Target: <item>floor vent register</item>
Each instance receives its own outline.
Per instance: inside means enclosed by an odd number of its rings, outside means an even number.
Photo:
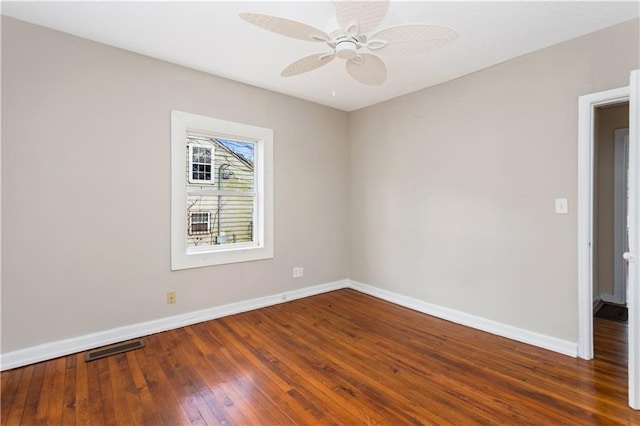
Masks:
[[[125,352],[145,347],[145,342],[141,339],[137,339],[131,341],[123,342],[108,346],[92,350],[85,353],[85,361],[90,361]]]

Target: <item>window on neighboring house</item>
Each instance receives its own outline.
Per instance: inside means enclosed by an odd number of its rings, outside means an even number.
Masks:
[[[273,257],[273,206],[272,173],[273,151],[272,130],[178,111],[172,111],[172,270],[269,258]]]
[[[189,182],[194,183],[214,183],[214,179],[213,166],[215,154],[215,146],[205,146],[194,144],[189,144]]]
[[[211,230],[210,224],[211,212],[207,211],[208,212],[190,212],[189,217],[189,234],[192,235],[208,234]]]

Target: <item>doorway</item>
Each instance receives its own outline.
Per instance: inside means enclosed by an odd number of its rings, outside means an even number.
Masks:
[[[628,308],[628,390],[629,406],[640,411],[640,263],[639,259],[640,235],[640,160],[640,70],[631,71],[630,86],[579,96],[578,121],[578,284],[578,338],[577,353],[579,357],[588,360],[593,359],[593,318],[594,238],[594,162],[595,108],[629,102],[629,129],[628,208],[629,250],[622,255],[628,263],[628,292],[626,296]]]
[[[623,258],[623,253],[628,252],[627,208],[629,101],[599,106],[594,109],[593,212],[593,262],[592,281],[594,301],[594,313],[596,317],[623,322],[627,322],[627,290],[628,264]]]

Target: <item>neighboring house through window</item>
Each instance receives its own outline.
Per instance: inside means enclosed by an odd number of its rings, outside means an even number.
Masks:
[[[178,111],[172,111],[172,270],[269,258],[273,257],[272,130]]]

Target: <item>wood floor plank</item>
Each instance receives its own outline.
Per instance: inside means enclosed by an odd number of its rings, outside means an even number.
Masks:
[[[116,407],[116,402],[113,389],[111,372],[109,368],[109,358],[103,358],[92,361],[96,366],[98,373],[97,377],[99,384],[101,398],[101,402],[104,420],[106,425],[118,425],[118,413],[120,413],[123,407]],[[120,378],[114,378],[117,380]]]
[[[303,407],[299,405],[297,401],[288,394],[291,388],[274,374],[269,374],[269,370],[256,358],[246,349],[244,344],[237,334],[233,330],[229,329],[226,335],[229,339],[223,341],[227,344],[228,352],[223,352],[223,354],[228,354],[226,363],[230,364],[239,371],[248,370],[254,372],[248,376],[253,388],[262,395],[261,398],[266,406],[284,408],[283,412],[287,416],[281,420],[289,424],[294,423],[298,424],[304,421],[308,416]],[[278,392],[271,392],[274,384],[281,390]]]
[[[18,388],[21,382],[20,376],[23,374],[23,370],[12,370],[14,371],[9,371],[5,374],[1,375],[0,388],[6,396],[6,400],[2,401],[4,403],[0,405],[0,421],[1,423],[3,418],[7,418],[10,409],[14,404],[14,400],[18,394]]]
[[[178,401],[181,408],[188,417],[189,424],[207,424],[203,418],[201,411],[205,412],[205,416],[209,414],[205,408],[206,403],[201,402],[201,398],[194,394],[194,389],[189,380],[182,375],[182,361],[176,358],[175,351],[178,347],[177,336],[177,330],[164,336],[160,343],[163,351],[163,356],[157,358],[158,363],[171,387],[180,390]]]
[[[76,366],[75,370],[76,376],[75,383],[76,387],[75,392],[75,419],[77,424],[84,425],[90,424],[89,400],[90,400],[89,391],[88,374],[87,363],[85,363],[81,354],[77,354],[75,357],[76,361]]]
[[[197,374],[196,380],[200,390],[200,395],[213,412],[220,424],[226,424],[231,423],[233,418],[237,418],[240,423],[250,423],[250,420],[244,414],[247,410],[241,410],[237,403],[240,398],[235,392],[229,392],[230,387],[226,385],[225,380],[227,376],[219,366],[226,364],[222,361],[219,361],[213,358],[214,351],[219,351],[222,347],[215,344],[209,333],[200,324],[193,328],[185,331],[187,332],[199,355],[194,358]],[[252,420],[257,422],[257,417]]]
[[[100,380],[100,366],[103,365],[103,360],[96,360],[85,364],[87,375],[88,407],[89,420],[91,424],[104,425],[108,423],[105,417],[107,414],[112,415],[111,411],[104,408],[106,402],[108,405],[108,397],[103,398]]]
[[[378,379],[394,387],[405,388],[410,389],[410,393],[406,395],[413,398],[411,393],[420,390],[416,396],[419,400],[420,392],[430,392],[438,394],[444,393],[441,390],[424,388],[420,389],[420,383],[416,381],[410,382],[402,382],[404,371],[408,368],[414,368],[410,375],[414,376],[416,369],[409,364],[404,365],[401,360],[390,357],[385,358],[385,352],[392,354],[400,342],[389,340],[389,351],[379,350],[382,346],[379,338],[376,347],[368,349],[366,344],[362,348],[361,358],[366,358],[368,362],[375,362],[381,367],[373,370],[376,371],[381,371],[389,373],[386,377],[381,375]],[[350,341],[343,343],[345,349],[348,346],[354,349],[359,348],[358,341],[364,341],[368,340],[367,334],[370,334],[366,329],[357,329],[350,326]],[[459,394],[451,394],[458,399],[458,405],[452,404],[450,398],[438,411],[447,410],[453,411],[455,416],[459,413],[464,413],[464,409],[466,405],[466,399],[459,397]],[[468,420],[473,420],[474,413],[467,413],[465,418]],[[424,362],[425,357],[418,352],[419,360],[417,364]],[[480,412],[476,398],[473,410]],[[432,380],[427,380],[423,383],[428,387]],[[467,394],[473,389],[466,389],[464,393]],[[445,367],[450,369],[451,365],[448,362]],[[328,329],[335,325],[328,325]],[[393,386],[393,382],[397,382],[395,387]],[[432,364],[430,368],[435,367]],[[359,362],[356,358],[355,362]]]
[[[20,424],[24,413],[24,409],[26,404],[28,392],[34,372],[35,367],[33,365],[7,372],[7,375],[12,374],[18,382],[18,386],[9,388],[1,388],[2,396],[1,404],[3,413],[0,419],[0,424],[5,425],[16,425]],[[7,400],[3,400],[5,395],[8,397]]]
[[[42,380],[40,388],[40,392],[37,398],[37,404],[33,422],[35,424],[45,424],[48,413],[49,405],[49,397],[50,393],[49,390],[52,385],[52,382],[55,377],[55,360],[51,360],[46,362],[45,361],[45,366],[42,376]],[[57,412],[57,408],[51,407],[52,409],[51,417],[55,419]]]
[[[463,389],[450,390],[447,386],[440,390],[436,387],[429,389],[429,384],[443,381],[424,380],[420,381],[414,380],[406,381],[404,375],[405,367],[392,357],[385,357],[386,353],[392,354],[400,342],[391,340],[388,351],[380,351],[381,345],[379,338],[377,348],[372,348],[368,345],[360,345],[359,342],[368,340],[367,334],[371,334],[368,330],[351,328],[351,337],[358,337],[347,343],[343,343],[342,349],[349,347],[353,351],[362,346],[361,359],[367,359],[366,363],[377,362],[380,368],[373,369],[373,373],[382,371],[382,375],[371,377],[393,388],[409,389],[406,395],[410,400],[419,400],[425,391],[437,395],[450,393],[449,398],[434,397],[435,401],[439,399],[443,402],[438,408],[438,412],[448,412],[447,417],[451,420],[457,419],[461,421],[496,421],[503,420],[490,415],[491,407],[487,406],[483,407],[479,405],[480,399],[484,394],[483,390],[479,391],[468,386]],[[446,369],[444,377],[448,377],[455,373],[464,374],[468,366],[462,363],[452,370],[453,359],[449,359],[442,366]],[[467,410],[468,402],[468,396],[478,396],[473,399],[474,403],[471,410]],[[425,362],[427,352],[422,352],[419,356],[418,365]],[[358,364],[359,370],[365,367],[357,358],[348,362]],[[416,370],[414,366],[409,377],[414,378]],[[430,360],[430,369],[435,367],[434,360]],[[326,326],[328,330],[336,325]],[[366,368],[367,373],[372,368]],[[465,383],[464,379],[459,383]],[[469,381],[471,385],[475,381]],[[411,364],[406,366],[412,368]]]
[[[442,357],[444,365],[458,365],[466,360],[482,360],[490,357],[499,363],[500,368],[496,369],[494,365],[486,365],[482,368],[483,374],[474,381],[478,381],[488,376],[494,376],[492,380],[496,380],[495,374],[499,374],[504,381],[511,386],[512,391],[529,400],[538,400],[538,404],[547,417],[554,410],[558,416],[563,417],[575,410],[573,414],[578,415],[582,413],[580,407],[572,405],[565,406],[549,405],[546,395],[537,393],[538,386],[530,383],[531,379],[538,379],[542,377],[550,378],[552,384],[557,388],[557,382],[555,378],[560,370],[556,370],[553,376],[542,375],[538,373],[522,377],[518,384],[517,376],[518,372],[509,366],[509,357],[497,357],[495,343],[502,340],[510,345],[515,344],[511,341],[484,333],[477,333],[469,342],[456,341],[456,333],[447,333],[447,343],[455,342],[458,350],[448,350],[434,352]],[[483,335],[492,339],[494,343],[491,348],[491,353],[484,350],[484,346],[473,341],[482,340]],[[541,349],[529,347],[529,354],[541,351]],[[552,358],[567,358],[552,353]],[[429,328],[437,331],[440,327],[433,326]],[[425,318],[441,323],[441,320]],[[475,362],[475,368],[483,364]],[[521,369],[520,375],[528,369]],[[415,347],[420,353],[425,351]],[[532,366],[536,366],[536,363],[528,362]],[[445,376],[449,376],[453,373],[449,371]],[[533,415],[529,411],[528,416]],[[527,347],[527,345],[517,345]],[[549,356],[548,351],[544,351]]]
[[[146,425],[155,424],[161,424],[162,420],[159,415],[145,379],[142,369],[138,360],[137,352],[133,351],[126,354],[127,360],[136,392],[139,397],[139,403],[136,409],[136,424]]]
[[[211,404],[211,399],[208,391],[209,387],[207,383],[201,379],[200,371],[206,371],[201,362],[203,359],[203,354],[197,350],[197,341],[194,344],[178,346],[175,353],[176,359],[185,361],[175,365],[177,375],[182,381],[182,386],[187,386],[192,389],[191,396],[191,402],[197,410],[205,424],[220,424],[224,418],[224,414],[216,410],[220,406],[217,404]],[[193,340],[188,338],[189,333],[184,329],[180,329],[177,333],[181,340],[193,342]]]
[[[163,354],[160,344],[156,343],[160,339],[162,335],[154,335],[146,339],[148,351],[139,350],[135,351],[139,363],[142,369],[150,393],[163,424],[190,424],[189,418],[182,408],[180,403],[180,399],[183,394],[182,390],[171,385],[162,368],[157,359],[162,358]]]
[[[259,359],[264,360],[263,365],[279,378],[278,387],[284,391],[299,403],[318,423],[327,424],[334,424],[338,421],[333,420],[332,412],[335,411],[333,400],[324,393],[321,388],[314,387],[314,384],[298,374],[289,367],[294,362],[279,362],[278,356],[269,350],[267,345],[256,345],[250,334],[246,332],[242,338],[254,351]],[[234,324],[235,328],[242,330],[242,327],[238,324]],[[286,385],[281,385],[280,380],[284,381]],[[353,421],[357,420],[354,416]]]
[[[132,410],[135,410],[135,404],[130,404],[129,397],[134,387],[129,373],[130,371],[127,359],[126,354],[122,353],[105,358],[107,362],[109,375],[112,389],[113,401],[113,405],[116,418],[116,423],[122,425],[138,424],[136,413]]]
[[[249,424],[255,424],[262,419],[260,412],[264,410],[264,404],[253,403],[253,396],[255,392],[255,384],[247,385],[244,374],[237,374],[240,372],[232,368],[229,359],[233,356],[226,348],[223,336],[226,332],[221,321],[214,327],[208,328],[203,334],[203,339],[205,339],[215,350],[209,351],[205,359],[211,369],[220,380],[215,386],[217,393],[222,392],[228,400],[228,408],[232,407],[238,409],[246,418],[245,422]],[[267,413],[270,421],[274,421],[271,415]]]
[[[267,336],[278,332],[283,336],[279,340],[281,348],[279,352],[281,358],[291,362],[292,356],[296,356],[294,364],[302,367],[298,372],[301,376],[316,377],[321,381],[316,385],[330,390],[333,397],[339,403],[342,408],[354,408],[355,414],[361,418],[365,418],[375,423],[381,423],[385,418],[392,423],[407,422],[406,412],[385,413],[389,407],[379,405],[376,398],[371,395],[358,391],[358,383],[363,377],[352,377],[359,373],[351,367],[347,367],[326,351],[306,340],[302,342],[294,338],[298,331],[292,327],[291,322],[280,324],[280,320],[272,321],[272,316],[265,313],[255,313],[262,316],[260,322]],[[398,396],[393,393],[393,403],[397,402]],[[433,412],[433,418],[438,417]],[[269,344],[265,340],[262,344]],[[275,351],[275,347],[270,348]]]
[[[62,424],[62,420],[64,408],[64,383],[66,368],[66,358],[58,358],[48,362],[50,368],[47,380],[43,385],[43,393],[41,398],[49,399],[44,412],[39,414],[40,419],[43,424]]]
[[[640,425],[640,413],[627,407],[627,325],[598,318],[594,320],[595,359],[587,362],[437,319],[351,290],[340,290],[144,337],[146,347],[86,363],[80,353],[2,373],[0,425],[72,424],[85,425],[267,425],[276,424],[327,425],[359,424],[524,425]]]
[[[77,375],[76,370],[76,357],[74,356],[65,358],[61,358],[61,360],[66,362],[66,366],[63,377],[64,381],[62,421],[62,424],[67,425],[72,425],[76,424],[76,409],[77,403],[76,399],[77,395],[76,382]]]
[[[20,423],[14,423],[17,424],[22,424],[29,425],[38,423],[36,419],[36,414],[39,403],[39,399],[44,379],[44,373],[47,362],[42,362],[32,366],[22,367],[25,368],[33,368],[33,373],[30,378],[29,383],[29,387],[27,393],[25,405],[23,409],[22,416],[15,416],[20,418]]]

